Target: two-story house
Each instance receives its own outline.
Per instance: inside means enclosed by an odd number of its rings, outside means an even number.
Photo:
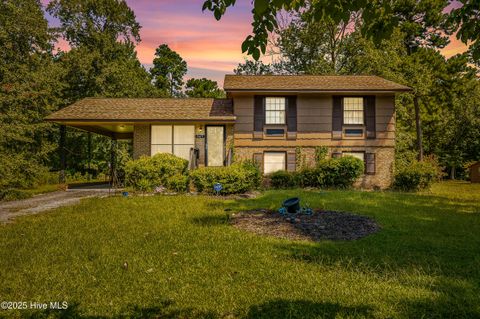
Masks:
[[[118,98],[86,98],[50,115],[46,120],[109,136],[113,139],[133,139],[133,157],[137,158],[143,155],[153,155],[159,152],[168,152],[189,160],[200,166],[219,166],[228,165],[232,159],[252,159],[259,163],[262,170],[266,174],[282,169],[293,171],[297,169],[299,153],[308,165],[313,165],[316,147],[328,147],[328,156],[337,157],[349,155],[362,159],[365,163],[365,173],[358,185],[367,188],[377,187],[385,188],[390,185],[393,173],[395,140],[395,93],[410,91],[408,87],[374,76],[298,76],[268,75],[255,76],[239,75],[225,75],[224,87],[227,99],[191,98],[180,99],[162,98],[130,99]]]

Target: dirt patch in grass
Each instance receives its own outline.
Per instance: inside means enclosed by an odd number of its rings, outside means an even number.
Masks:
[[[261,209],[234,213],[231,217],[231,224],[235,227],[258,234],[271,236],[295,240],[308,240],[312,241],[329,240],[354,240],[362,238],[376,232],[380,229],[379,225],[371,218],[366,216],[357,215],[345,212],[319,210],[315,210],[312,215],[298,214],[295,216],[284,216],[277,212],[270,210]]]

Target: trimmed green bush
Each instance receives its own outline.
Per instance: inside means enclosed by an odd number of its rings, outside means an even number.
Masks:
[[[292,173],[282,170],[283,171],[278,171],[271,174],[270,175],[270,183],[271,187],[278,189],[283,189],[290,188],[294,187],[298,185],[296,178],[296,174]]]
[[[349,156],[344,157],[328,159],[320,161],[315,168],[304,168],[297,172],[289,173],[291,172],[282,171],[276,172],[270,175],[271,183],[271,187],[276,188],[307,187],[326,188],[347,188],[353,186],[354,182],[364,173],[364,163],[360,159]]]
[[[150,157],[144,156],[139,159],[128,161],[125,166],[125,178],[126,186],[132,187],[133,189],[143,191],[151,191],[158,187],[162,186],[173,191],[186,191],[188,181],[187,174],[188,161],[170,154],[165,153],[161,153]]]
[[[398,190],[407,191],[416,191],[426,189],[428,189],[434,181],[439,180],[440,176],[440,170],[438,166],[434,163],[429,161],[414,161],[409,165],[401,168],[397,171],[395,175],[393,187]]]
[[[261,179],[261,174],[259,168],[251,161],[245,161],[240,163],[235,163],[229,166],[223,167],[204,167],[191,171],[190,178],[197,191],[203,193],[214,193],[213,186],[217,183],[222,184],[223,188],[220,194],[231,194],[242,193],[256,188],[260,185]]]

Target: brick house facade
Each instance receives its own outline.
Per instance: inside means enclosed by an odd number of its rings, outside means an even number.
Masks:
[[[395,147],[395,93],[406,92],[409,88],[376,76],[254,76],[226,75],[224,89],[228,95],[226,99],[115,99],[87,98],[50,115],[46,120],[109,136],[113,139],[133,139],[133,157],[150,156],[158,152],[169,152],[192,161],[192,154],[196,154],[198,166],[215,166],[228,165],[234,156],[235,160],[252,159],[258,162],[265,174],[279,169],[298,170],[302,165],[315,166],[315,151],[320,147],[327,149],[327,156],[336,157],[348,155],[364,159],[366,172],[356,183],[359,188],[388,188],[393,178]]]

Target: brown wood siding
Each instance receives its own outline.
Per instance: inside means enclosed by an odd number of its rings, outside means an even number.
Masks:
[[[239,96],[234,98],[234,114],[236,115],[236,119],[234,129],[235,132],[253,132],[254,128],[253,124],[254,122],[254,95],[248,96]]]
[[[375,99],[376,109],[375,120],[376,134],[376,138],[369,139],[347,138],[344,137],[340,140],[332,140],[332,112],[333,96],[329,94],[298,94],[297,99],[297,132],[295,140],[290,140],[286,138],[280,139],[253,139],[254,119],[254,95],[243,94],[233,97],[234,103],[234,112],[237,118],[235,125],[234,136],[235,146],[259,147],[274,146],[370,146],[393,147],[395,144],[395,109],[394,107],[395,99],[393,94],[378,94]]]
[[[298,132],[330,132],[332,129],[332,95],[299,95],[297,98],[297,122]]]

